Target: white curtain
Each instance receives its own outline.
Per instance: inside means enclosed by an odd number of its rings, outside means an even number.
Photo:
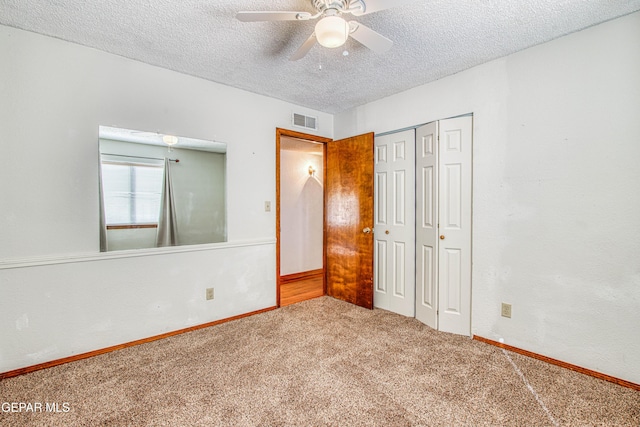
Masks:
[[[170,169],[170,160],[165,157],[164,166],[164,174],[163,187],[160,208],[160,213],[157,233],[156,246],[161,247],[178,245],[177,223],[176,216],[173,193]]]
[[[102,163],[100,160],[99,167],[99,195],[100,217],[100,251],[104,252],[108,251],[107,231],[106,224],[105,215],[104,196],[102,174]]]

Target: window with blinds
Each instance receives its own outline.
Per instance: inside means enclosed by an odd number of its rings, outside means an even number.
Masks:
[[[102,161],[102,180],[106,226],[125,226],[158,225],[162,190],[162,184],[164,169],[162,165],[139,164],[124,162],[108,162]]]

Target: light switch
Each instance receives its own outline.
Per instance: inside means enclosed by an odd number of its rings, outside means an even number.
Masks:
[[[271,210],[271,202],[269,201],[265,201],[265,212],[270,212]]]

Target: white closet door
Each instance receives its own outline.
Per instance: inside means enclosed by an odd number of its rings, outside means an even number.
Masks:
[[[414,243],[415,229],[415,195],[414,191],[415,173],[415,130],[409,130],[375,138],[375,189],[374,202],[375,208],[374,233],[374,306],[392,311],[407,316],[413,317],[415,312],[415,247]]]
[[[438,329],[438,318],[437,314],[438,302],[438,230],[437,226],[438,204],[438,122],[433,122],[416,129],[416,136],[416,276],[416,318],[434,329]]]
[[[466,116],[432,123],[417,129],[416,141],[416,318],[429,326],[442,331],[471,336],[471,282],[472,142],[472,117]]]
[[[440,173],[439,186],[439,288],[438,293],[439,309],[438,330],[470,336],[471,332],[471,262],[472,164],[472,118],[467,116],[440,121],[439,128],[439,169]]]

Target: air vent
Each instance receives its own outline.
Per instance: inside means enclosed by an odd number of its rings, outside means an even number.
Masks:
[[[293,125],[299,127],[310,129],[317,130],[317,119],[316,117],[301,115],[303,114],[293,113]]]

